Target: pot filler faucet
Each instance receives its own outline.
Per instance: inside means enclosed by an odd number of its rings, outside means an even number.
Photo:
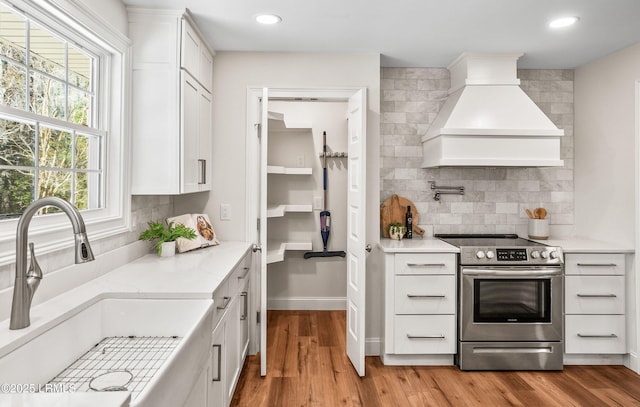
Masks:
[[[27,270],[27,253],[28,227],[33,216],[38,210],[46,206],[52,206],[60,209],[67,215],[71,222],[75,236],[75,263],[79,264],[94,260],[94,257],[86,233],[85,225],[82,217],[78,210],[68,202],[60,198],[54,197],[45,197],[35,201],[28,206],[18,221],[16,239],[16,273],[10,323],[10,330],[24,329],[30,325],[30,309],[34,294],[42,279],[43,275],[35,257],[33,243],[29,244],[31,255],[31,264]]]

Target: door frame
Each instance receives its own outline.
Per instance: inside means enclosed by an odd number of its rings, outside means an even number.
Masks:
[[[259,242],[259,232],[257,226],[260,213],[260,145],[259,140],[261,117],[261,100],[264,88],[268,88],[269,98],[295,98],[343,101],[347,103],[351,96],[364,89],[368,96],[368,90],[364,87],[316,88],[291,88],[260,86],[248,86],[246,92],[246,129],[245,146],[247,167],[246,188],[247,205],[245,205],[246,226],[245,235],[250,242]],[[260,267],[253,267],[254,271],[251,286],[252,293],[251,310],[252,319],[250,336],[251,342],[250,350],[253,355],[260,351],[260,324],[256,317],[261,308],[262,297],[260,299],[261,285]],[[256,252],[254,256],[254,265],[259,265],[258,260],[261,252]],[[259,317],[263,323],[267,321],[266,314]],[[366,233],[365,239],[371,234]],[[372,175],[367,173],[367,178]],[[369,169],[367,165],[365,171]]]

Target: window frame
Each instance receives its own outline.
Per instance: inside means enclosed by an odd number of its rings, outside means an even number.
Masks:
[[[67,41],[77,44],[93,43],[97,47],[86,47],[98,56],[95,69],[97,79],[95,91],[99,98],[97,116],[100,121],[96,127],[104,131],[105,142],[102,154],[104,208],[83,210],[82,215],[86,225],[90,242],[131,231],[131,200],[129,176],[130,160],[130,141],[128,136],[130,127],[130,85],[131,43],[125,35],[115,30],[86,6],[74,0],[0,0],[5,4],[18,10],[39,25],[63,36]],[[51,214],[34,217],[29,228],[30,241],[34,242],[38,256],[73,246],[73,235],[68,218],[63,214]],[[0,220],[0,265],[15,263],[15,239],[18,219]],[[2,111],[13,116],[18,110],[0,105]],[[71,122],[65,124],[74,127]]]

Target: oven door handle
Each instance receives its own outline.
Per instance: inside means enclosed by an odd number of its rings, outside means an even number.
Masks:
[[[513,267],[497,269],[477,268],[466,268],[462,267],[462,274],[467,275],[488,276],[511,277],[538,277],[557,276],[562,275],[562,268],[513,268]]]

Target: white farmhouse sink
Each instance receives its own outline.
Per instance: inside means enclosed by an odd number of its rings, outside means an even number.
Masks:
[[[132,394],[132,406],[178,406],[183,404],[198,376],[207,363],[210,344],[213,302],[205,299],[148,299],[98,298],[74,308],[52,327],[41,332],[24,344],[0,358],[0,383],[45,385],[103,339],[110,337],[130,336],[167,337],[176,336],[180,338],[175,347],[142,389]]]

